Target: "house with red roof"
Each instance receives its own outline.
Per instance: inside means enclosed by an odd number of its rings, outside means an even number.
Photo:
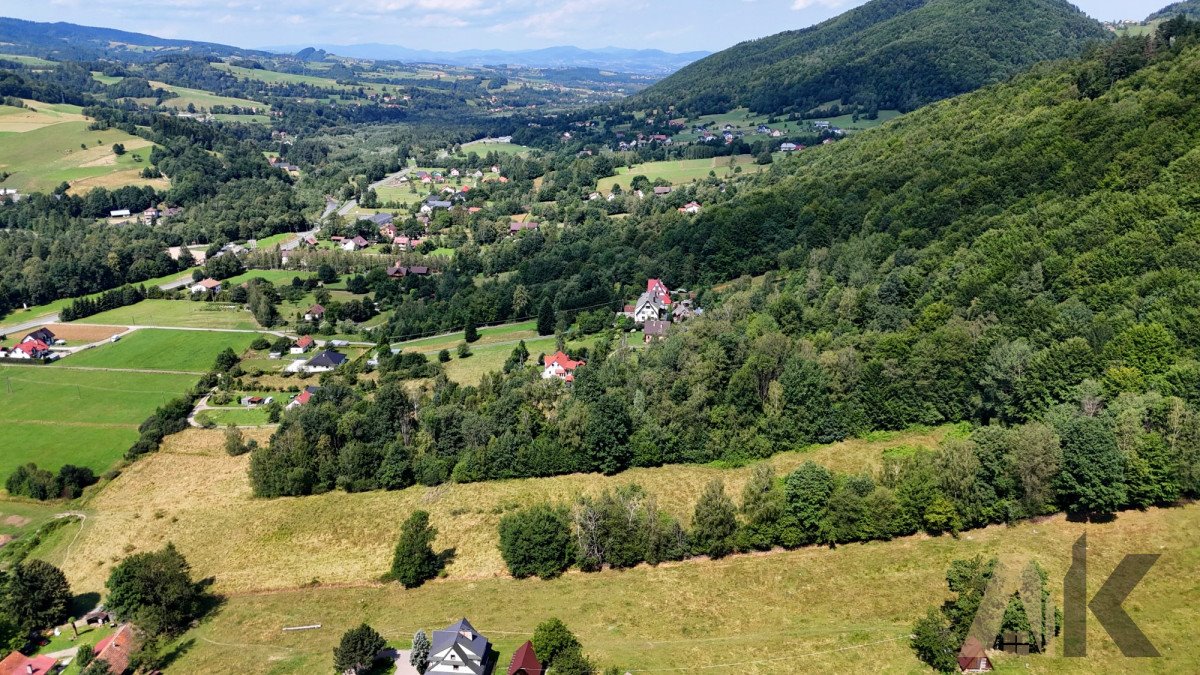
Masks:
[[[965,673],[979,673],[991,671],[993,667],[980,640],[972,636],[967,638],[960,650],[957,659],[961,671]]]
[[[40,340],[28,340],[15,345],[8,353],[8,358],[13,359],[38,359],[45,358],[51,355],[49,346],[44,342]]]
[[[403,236],[398,236],[393,239],[393,245],[403,251],[413,251],[420,247],[424,242],[425,240],[419,237],[410,237],[402,235]]]
[[[701,206],[698,202],[692,201],[682,207],[678,209],[679,213],[688,214],[696,214],[701,210]]]
[[[315,340],[310,336],[302,336],[294,343],[289,350],[291,354],[302,354],[307,352],[315,346]]]
[[[542,675],[545,671],[537,658],[533,647],[531,641],[526,641],[513,655],[506,675]]]
[[[308,404],[312,397],[320,388],[316,386],[308,386],[286,406],[289,409],[302,406]]]
[[[19,652],[15,651],[0,661],[0,675],[45,675],[53,671],[57,664],[57,660],[46,655],[30,657],[24,655]]]
[[[97,643],[94,649],[95,659],[103,659],[109,666],[111,672],[117,674],[123,673],[129,668],[132,655],[136,649],[136,638],[131,624],[123,624],[111,635]]]
[[[556,378],[568,382],[573,382],[575,372],[577,368],[586,364],[584,360],[574,360],[562,351],[559,351],[544,361],[543,379],[547,379]]]
[[[198,282],[190,287],[191,293],[205,293],[210,292],[215,293],[219,293],[222,285],[221,282],[212,278],[207,278]]]

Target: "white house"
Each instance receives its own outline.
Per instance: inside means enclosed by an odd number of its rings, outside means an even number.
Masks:
[[[487,638],[478,633],[464,617],[445,629],[434,631],[431,642],[428,667],[425,672],[426,675],[482,675],[490,670],[489,656],[491,645]]]
[[[587,363],[581,360],[572,360],[568,355],[561,351],[559,351],[544,361],[543,379],[549,379],[556,378],[568,382],[572,382],[577,368]]]
[[[208,292],[219,293],[222,286],[221,282],[211,278],[207,278],[198,282],[190,287],[191,293],[206,293]]]

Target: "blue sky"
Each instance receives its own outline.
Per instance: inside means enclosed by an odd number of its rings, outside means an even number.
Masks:
[[[0,15],[40,21],[62,21],[142,32],[167,37],[201,40],[248,47],[288,44],[353,44],[374,42],[426,49],[455,50],[478,48],[524,49],[566,44],[588,47],[658,48],[670,51],[719,50],[743,40],[808,26],[867,2],[863,0],[235,0],[43,0],[39,2],[0,0]],[[1142,18],[1171,0],[1076,0],[1079,7],[1098,19]]]

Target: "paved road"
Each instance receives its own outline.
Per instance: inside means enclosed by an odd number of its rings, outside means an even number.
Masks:
[[[371,184],[368,188],[377,188],[382,186],[392,180],[407,176],[411,171],[411,167],[407,167],[399,171]]]
[[[339,216],[344,216],[348,214],[353,208],[357,207],[357,200],[351,199],[346,202],[337,212]]]
[[[322,220],[326,219],[335,212],[336,212],[339,207],[340,203],[337,199],[326,198],[326,207],[320,218]]]

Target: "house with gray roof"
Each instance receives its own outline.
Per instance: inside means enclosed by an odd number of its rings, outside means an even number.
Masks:
[[[483,675],[490,673],[491,661],[491,645],[487,638],[478,633],[465,617],[442,630],[434,631],[429,656],[429,665],[424,675],[459,674],[457,675]]]

